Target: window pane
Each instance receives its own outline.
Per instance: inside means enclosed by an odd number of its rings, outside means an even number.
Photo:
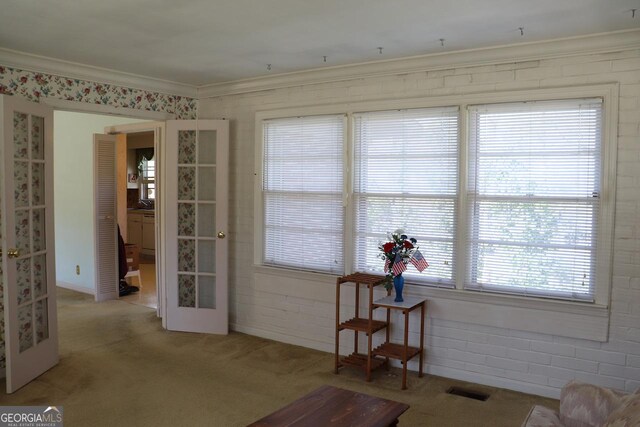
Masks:
[[[458,110],[454,108],[436,108],[430,109],[391,111],[358,114],[355,118],[354,200],[355,210],[355,270],[383,273],[384,261],[379,258],[378,244],[386,238],[387,234],[398,228],[405,230],[406,234],[417,239],[420,250],[430,265],[421,275],[410,267],[404,274],[410,281],[451,287],[454,283],[454,244],[456,229],[458,178]]]
[[[597,227],[600,189],[601,137],[601,100],[571,100],[548,102],[508,104],[478,106],[471,109],[470,131],[471,245],[471,269],[467,288],[563,298],[593,300]]]
[[[264,121],[264,175],[263,180],[264,224],[264,263],[318,271],[342,273],[344,269],[343,235],[344,230],[343,183],[343,116],[318,116]]]

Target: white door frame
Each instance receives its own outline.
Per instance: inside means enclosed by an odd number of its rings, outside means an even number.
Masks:
[[[157,315],[162,318],[163,327],[166,327],[166,301],[165,282],[163,274],[165,261],[165,254],[163,249],[165,244],[164,222],[165,214],[164,196],[165,156],[165,122],[153,121],[155,122],[148,122],[108,126],[104,128],[104,133],[125,133],[123,134],[154,131],[154,151],[156,158],[156,183],[155,220],[155,232],[156,246],[155,250],[156,284],[158,305],[157,306]]]
[[[94,104],[83,102],[49,98],[43,98],[40,103],[53,107],[54,111],[68,111],[92,114],[109,115],[134,119],[164,121],[153,126],[153,122],[114,126],[105,128],[104,132],[118,131],[123,133],[149,131],[161,128],[160,137],[156,151],[164,158],[165,146],[165,125],[164,120],[176,119],[175,114],[171,113],[142,110],[123,107],[117,107]],[[166,330],[166,299],[165,282],[162,271],[158,272],[158,265],[164,265],[164,253],[158,258],[165,243],[164,227],[164,207],[161,202],[159,210],[156,202],[156,279],[158,294],[158,304],[157,315],[162,318],[162,325]],[[164,195],[164,184],[161,180],[164,175],[165,163],[163,162],[157,167],[160,178],[157,182],[159,186],[157,193],[161,200]],[[158,218],[163,224],[159,224]]]

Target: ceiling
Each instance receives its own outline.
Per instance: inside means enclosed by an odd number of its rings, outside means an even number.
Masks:
[[[0,16],[0,47],[105,68],[192,85],[203,85],[280,73],[400,57],[599,33],[640,27],[640,0],[245,0],[100,0],[8,0],[3,3]],[[639,9],[634,19],[630,10],[635,8]]]

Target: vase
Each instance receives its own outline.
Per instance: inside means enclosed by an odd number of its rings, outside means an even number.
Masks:
[[[396,296],[394,300],[396,302],[403,302],[404,300],[402,294],[403,289],[404,285],[404,278],[401,274],[396,276],[393,279],[394,288],[396,293]]]

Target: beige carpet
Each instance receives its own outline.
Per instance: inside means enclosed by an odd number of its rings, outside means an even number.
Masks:
[[[401,426],[520,426],[531,406],[538,403],[557,407],[557,401],[489,387],[473,385],[475,389],[492,394],[488,401],[482,402],[445,394],[450,386],[467,384],[432,376],[419,379],[415,373],[409,373],[409,390],[401,392],[398,371],[376,373],[372,383],[365,383],[360,372],[345,370],[339,375],[332,374],[333,358],[330,354],[237,333],[224,337],[164,331],[152,309],[119,301],[96,304],[86,295],[59,289],[60,364],[12,395],[0,394],[0,405],[60,405],[64,407],[65,426],[245,426],[324,384],[328,384],[408,403],[411,407],[400,419]]]

